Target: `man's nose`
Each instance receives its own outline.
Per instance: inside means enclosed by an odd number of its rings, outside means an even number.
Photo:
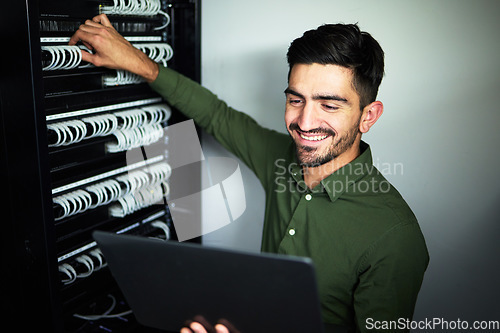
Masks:
[[[308,102],[306,102],[300,113],[299,117],[298,118],[298,124],[301,130],[305,132],[309,131],[310,130],[318,128],[319,126],[317,115],[312,103]]]

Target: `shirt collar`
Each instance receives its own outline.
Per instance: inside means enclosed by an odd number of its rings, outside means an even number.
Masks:
[[[358,157],[348,164],[337,170],[323,180],[316,187],[309,191],[313,193],[326,192],[333,203],[336,200],[346,191],[348,187],[352,186],[360,179],[370,172],[373,163],[370,146],[362,140],[360,143],[360,149],[361,153]],[[301,166],[297,163],[290,166],[290,171],[292,178],[296,181],[298,186],[304,191],[308,191],[303,178],[303,172]],[[297,156],[295,152],[295,161]]]

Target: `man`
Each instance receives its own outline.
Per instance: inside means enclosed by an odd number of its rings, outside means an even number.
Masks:
[[[229,107],[209,91],[172,70],[157,65],[123,39],[112,27],[107,17],[100,15],[82,25],[70,40],[70,45],[81,41],[95,53],[84,53],[81,58],[96,65],[127,70],[142,76],[172,105],[191,118],[251,168],[260,180],[266,192],[266,206],[262,245],[262,251],[311,257],[316,267],[323,319],[327,328],[329,324],[348,327],[350,331],[365,331],[376,323],[411,319],[419,289],[429,260],[425,242],[415,217],[403,198],[373,166],[370,147],[360,139],[376,122],[383,112],[383,104],[375,99],[384,73],[384,54],[378,43],[367,33],[361,32],[356,25],[325,25],[307,32],[291,44],[288,51],[289,75],[286,97],[285,121],[289,135],[262,128],[248,116]],[[205,331],[198,323],[193,323],[190,328],[197,333]],[[226,329],[219,324],[218,330]]]

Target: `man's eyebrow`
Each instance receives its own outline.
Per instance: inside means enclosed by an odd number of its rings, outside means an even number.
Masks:
[[[313,95],[312,99],[315,100],[331,100],[341,102],[348,104],[349,104],[347,99],[337,95],[333,94],[316,94],[318,95]],[[296,96],[300,98],[305,99],[304,95],[301,94],[297,92],[290,88],[286,88],[284,92],[286,94],[290,94]]]
[[[348,103],[348,100],[340,96],[334,94],[322,95],[324,94],[313,95],[313,100],[330,100],[337,101],[341,102]]]
[[[286,94],[290,94],[296,96],[300,98],[305,99],[305,98],[306,97],[301,94],[289,88],[286,88],[284,92]]]

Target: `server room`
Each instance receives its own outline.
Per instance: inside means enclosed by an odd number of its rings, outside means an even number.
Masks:
[[[1,201],[2,241],[2,328],[16,332],[234,333],[427,332],[500,332],[500,248],[498,151],[500,115],[496,110],[500,79],[499,0],[355,0],[203,0],[7,0],[0,11],[2,51],[0,86],[0,177],[4,194]]]

